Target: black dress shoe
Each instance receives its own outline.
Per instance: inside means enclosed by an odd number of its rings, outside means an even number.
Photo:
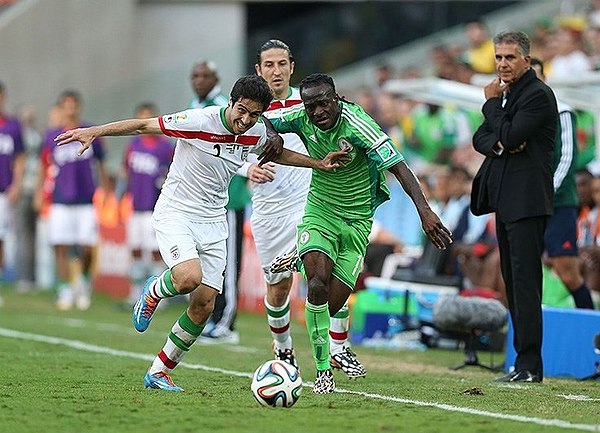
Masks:
[[[497,378],[493,380],[496,382],[511,382],[511,379],[518,374],[517,373],[516,371],[512,371],[507,374]]]
[[[534,383],[538,383],[542,382],[542,378],[537,374],[535,374],[527,370],[522,370],[518,371],[513,371],[506,375],[498,378],[494,381],[499,382],[511,382]]]

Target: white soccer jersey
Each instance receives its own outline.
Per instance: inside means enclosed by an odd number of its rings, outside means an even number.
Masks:
[[[270,217],[288,214],[304,208],[311,179],[311,169],[276,164],[276,173],[273,181],[262,184],[253,184],[252,188],[253,200],[253,212],[256,216],[265,217]],[[285,100],[273,100],[264,115],[268,118],[272,116],[276,110],[302,103],[298,88],[290,88],[290,94]],[[281,134],[284,140],[284,147],[291,150],[304,154],[308,153],[301,139],[294,133]]]
[[[230,180],[247,158],[249,152],[260,153],[266,140],[266,128],[262,122],[258,122],[243,135],[234,135],[225,125],[225,107],[214,106],[201,109],[192,109],[159,117],[159,123],[162,131],[165,135],[178,138],[173,159],[166,179],[155,207],[155,211],[173,210],[185,213],[191,220],[206,221],[225,220],[225,206],[228,200],[227,190]]]

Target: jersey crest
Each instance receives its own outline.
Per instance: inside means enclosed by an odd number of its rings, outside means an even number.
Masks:
[[[343,151],[351,152],[353,150],[353,146],[352,145],[349,141],[344,138],[339,138],[338,143],[339,148]]]

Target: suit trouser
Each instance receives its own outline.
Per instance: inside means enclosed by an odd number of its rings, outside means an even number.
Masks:
[[[227,254],[227,265],[225,271],[223,289],[221,294],[219,294],[215,300],[215,306],[210,320],[214,323],[216,327],[233,330],[237,312],[238,288],[238,279],[241,268],[241,258],[243,235],[243,230],[245,210],[227,210],[227,218],[229,229],[229,236],[226,242]]]
[[[543,377],[543,368],[541,355],[542,335],[542,316],[541,307],[542,285],[542,263],[541,258],[544,247],[544,235],[547,217],[543,216],[524,218],[510,223],[504,222],[496,214],[496,230],[499,247],[502,273],[506,286],[507,298],[514,331],[514,338],[513,342],[517,357],[515,363],[515,371],[528,370]]]

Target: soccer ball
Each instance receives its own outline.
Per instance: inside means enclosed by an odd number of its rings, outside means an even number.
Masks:
[[[253,376],[251,388],[254,397],[259,404],[264,406],[279,407],[290,407],[294,405],[301,395],[302,389],[302,381],[298,369],[290,364],[280,360],[269,360],[258,367]]]

